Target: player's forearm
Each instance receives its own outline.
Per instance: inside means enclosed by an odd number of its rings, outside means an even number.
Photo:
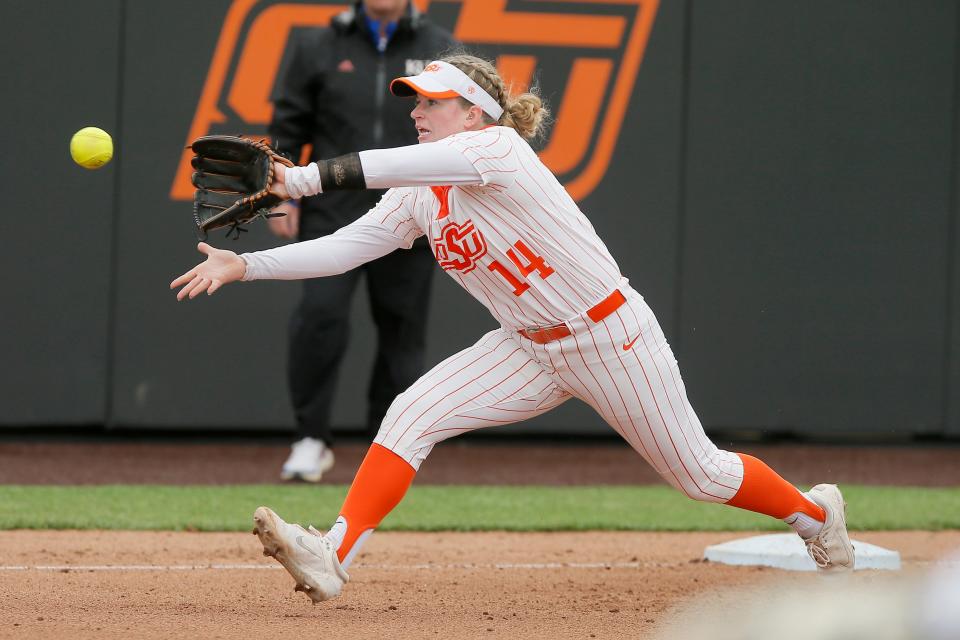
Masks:
[[[331,235],[308,241],[290,244],[263,251],[240,254],[246,266],[243,281],[267,279],[292,280],[338,275],[383,256],[400,247],[407,246],[404,240],[389,233],[383,229],[363,224],[362,219]]]
[[[240,257],[246,265],[246,270],[242,280],[247,281],[265,279],[291,280],[334,275],[346,271],[341,266],[336,252],[328,251],[329,237],[304,242],[285,245],[268,250],[241,254]]]
[[[389,149],[368,150],[310,164],[305,167],[294,167],[286,170],[284,179],[287,191],[295,198],[341,189],[375,189],[405,186],[458,185],[480,184],[482,180],[475,166],[459,152],[445,145],[423,144]]]

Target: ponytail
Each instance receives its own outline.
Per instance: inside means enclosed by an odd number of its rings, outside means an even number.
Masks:
[[[527,92],[515,97],[511,95],[492,62],[472,55],[457,53],[443,57],[442,60],[460,69],[492,97],[505,110],[498,123],[484,112],[484,118],[491,124],[498,124],[512,128],[522,137],[528,140],[532,140],[543,135],[549,120],[550,111],[539,96],[536,88],[532,88]]]

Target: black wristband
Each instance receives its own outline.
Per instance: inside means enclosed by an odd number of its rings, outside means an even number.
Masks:
[[[351,153],[328,160],[320,160],[316,162],[319,172],[321,188],[323,192],[335,190],[361,190],[366,188],[365,180],[360,159],[359,153]]]

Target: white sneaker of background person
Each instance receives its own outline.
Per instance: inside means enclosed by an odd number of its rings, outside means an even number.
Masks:
[[[335,462],[333,453],[322,440],[306,437],[294,443],[291,448],[291,453],[282,467],[281,476],[282,480],[300,480],[308,482],[319,482],[325,472],[329,471]]]

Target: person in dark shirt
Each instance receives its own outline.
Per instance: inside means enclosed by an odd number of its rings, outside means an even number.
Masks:
[[[425,64],[455,44],[451,34],[430,22],[409,0],[363,0],[334,18],[329,27],[294,31],[274,98],[274,114],[268,131],[280,151],[299,161],[306,145],[310,145],[310,160],[362,150],[417,144],[416,131],[410,125],[409,105],[404,101],[388,100],[388,81],[394,77],[419,73]],[[378,335],[377,352],[369,382],[366,424],[369,435],[375,434],[393,398],[412,384],[423,373],[427,314],[434,259],[428,244],[421,239],[409,250],[396,252],[343,275],[304,281],[302,298],[290,321],[287,379],[297,427],[297,439],[281,472],[282,479],[316,482],[334,465],[330,419],[339,367],[348,343],[350,302],[361,276],[365,274],[370,307]],[[327,235],[365,214],[383,196],[381,190],[334,193],[282,203],[275,211],[287,214],[270,220],[271,230],[279,237],[303,241]]]

